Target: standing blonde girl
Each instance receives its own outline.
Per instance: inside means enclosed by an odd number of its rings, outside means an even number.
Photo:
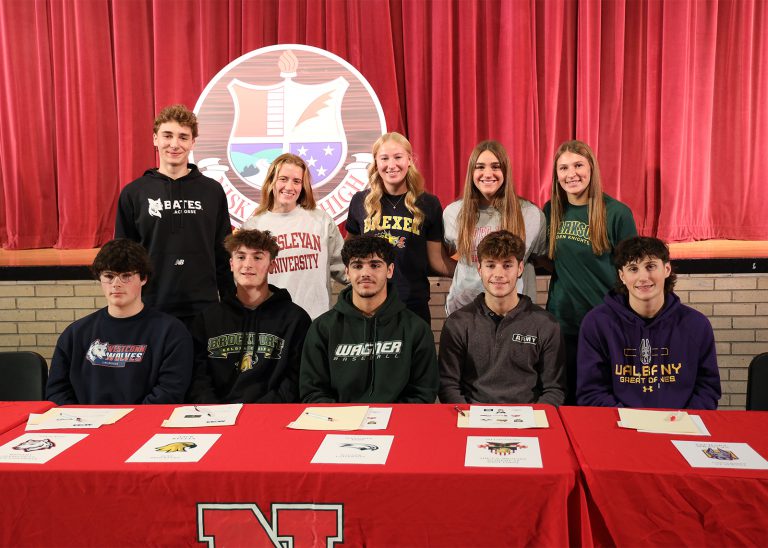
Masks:
[[[431,318],[429,307],[430,290],[428,278],[430,266],[439,275],[451,276],[453,266],[443,248],[442,207],[437,197],[424,191],[424,179],[415,166],[411,144],[404,136],[396,132],[383,134],[374,144],[372,152],[374,159],[368,169],[370,189],[359,192],[352,198],[346,225],[347,232],[352,235],[372,233],[387,240],[394,247],[396,256],[393,280],[400,298],[406,306],[429,323]]]

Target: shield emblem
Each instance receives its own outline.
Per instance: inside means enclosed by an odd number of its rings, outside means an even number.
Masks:
[[[313,188],[321,186],[333,178],[343,165],[347,155],[347,142],[341,116],[341,108],[344,96],[349,86],[348,81],[342,77],[320,84],[299,84],[288,77],[274,86],[260,86],[234,79],[226,86],[233,100],[235,117],[227,147],[230,164],[241,180],[258,190],[262,187],[270,163],[280,154],[290,152],[303,158],[310,170]]]

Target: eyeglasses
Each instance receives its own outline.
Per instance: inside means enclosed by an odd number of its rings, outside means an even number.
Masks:
[[[138,272],[128,272],[118,273],[107,271],[100,273],[99,278],[102,283],[113,284],[115,279],[119,279],[121,283],[127,284],[132,281],[133,276]]]

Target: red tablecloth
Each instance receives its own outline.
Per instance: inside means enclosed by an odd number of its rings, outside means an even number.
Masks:
[[[395,439],[386,465],[352,465],[310,464],[311,458],[327,433],[289,430],[284,426],[298,416],[304,405],[247,405],[241,413],[236,426],[194,429],[198,433],[222,433],[221,437],[199,463],[152,464],[123,462],[154,434],[179,431],[160,427],[161,421],[170,415],[172,406],[140,406],[116,424],[100,428],[61,455],[42,465],[0,464],[0,482],[4,495],[0,504],[0,545],[189,546],[205,536],[215,536],[216,545],[272,545],[276,537],[294,536],[294,546],[325,546],[327,536],[340,535],[345,546],[561,546],[589,542],[584,498],[576,461],[555,408],[544,405],[551,428],[531,430],[492,430],[458,429],[453,405],[395,405],[387,431],[356,431],[360,434],[393,434]],[[467,435],[536,436],[540,441],[544,469],[499,469],[463,467]],[[22,434],[22,427],[0,436],[1,444]]]
[[[21,424],[25,424],[30,413],[43,413],[54,406],[53,402],[43,401],[0,401],[0,434],[10,430]]]
[[[612,408],[560,407],[559,411],[586,479],[595,545],[641,546],[768,546],[768,471],[703,468],[691,468],[670,440],[744,442],[768,459],[768,412],[726,411],[690,411],[700,416],[711,433],[710,437],[642,433],[617,427],[618,411]]]

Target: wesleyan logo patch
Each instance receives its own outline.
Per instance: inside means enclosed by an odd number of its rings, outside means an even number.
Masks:
[[[208,84],[198,100],[194,110],[206,132],[198,138],[192,154],[201,172],[221,183],[227,195],[231,222],[237,228],[251,215],[258,205],[261,190],[269,164],[282,153],[291,152],[303,158],[309,167],[314,195],[318,203],[338,224],[345,220],[352,195],[368,186],[367,166],[372,160],[371,145],[386,129],[384,116],[379,100],[368,82],[352,65],[330,52],[310,46],[295,44],[281,44],[255,50],[236,59],[220,71]]]
[[[102,342],[97,338],[90,345],[85,358],[94,365],[109,367],[125,367],[127,363],[141,363],[147,349],[147,345],[123,344],[111,344],[108,342]]]

